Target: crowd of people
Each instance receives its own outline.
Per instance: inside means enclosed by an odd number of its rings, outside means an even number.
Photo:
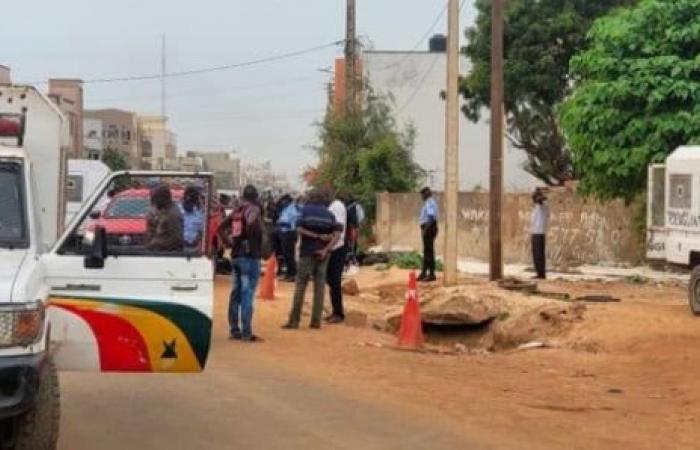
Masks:
[[[343,304],[342,280],[343,274],[357,269],[357,242],[360,226],[364,218],[364,212],[360,204],[349,195],[341,192],[333,195],[327,190],[312,189],[304,198],[295,199],[290,195],[284,195],[276,200],[269,195],[261,197],[254,186],[245,186],[241,200],[218,228],[219,239],[231,250],[233,282],[229,305],[230,338],[254,343],[261,340],[252,330],[253,309],[256,288],[260,276],[266,236],[270,241],[279,266],[277,275],[282,282],[295,282],[292,306],[283,329],[292,330],[300,328],[305,295],[309,283],[313,283],[313,299],[309,328],[320,329],[324,318],[327,324],[341,323],[346,319]],[[439,208],[430,188],[421,189],[423,204],[418,217],[423,245],[423,263],[419,281],[429,283],[437,280],[436,271],[435,241],[438,235]],[[545,278],[545,238],[549,217],[546,194],[538,189],[533,195],[534,207],[531,220],[532,248],[537,278]],[[322,318],[326,285],[329,289],[332,310],[328,316]]]
[[[269,240],[278,262],[278,276],[281,282],[295,282],[293,301],[288,320],[282,328],[290,330],[297,329],[300,325],[305,294],[309,283],[313,283],[313,297],[310,328],[319,329],[324,321],[329,324],[342,323],[345,319],[343,304],[342,279],[344,273],[357,271],[357,244],[360,226],[365,216],[361,206],[351,195],[316,189],[309,192],[305,197],[296,199],[290,195],[283,195],[276,199],[268,194],[261,196],[254,186],[245,186],[241,200],[218,228],[219,238],[231,251],[233,285],[229,303],[230,338],[247,342],[258,342],[262,339],[253,332],[252,326],[255,292],[261,273],[261,261],[264,255],[265,240]],[[326,284],[329,288],[332,310],[328,316],[322,318]]]

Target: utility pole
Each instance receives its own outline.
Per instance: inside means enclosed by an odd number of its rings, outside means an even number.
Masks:
[[[504,73],[503,69],[504,49],[503,43],[504,9],[504,0],[492,0],[491,81],[491,112],[490,185],[490,277],[493,281],[503,279],[502,232],[503,175],[504,115]]]
[[[161,49],[161,116],[165,119],[167,111],[166,110],[166,59],[166,34],[164,33],[162,34]]]
[[[345,78],[346,90],[345,94],[346,110],[351,113],[356,111],[357,101],[357,50],[356,27],[356,0],[346,0],[347,11],[346,12],[346,28],[345,63]]]
[[[447,73],[446,110],[445,191],[445,206],[446,212],[445,231],[445,286],[453,286],[457,284],[458,210],[458,192],[459,104],[458,80],[459,70],[459,0],[449,0],[448,11]]]

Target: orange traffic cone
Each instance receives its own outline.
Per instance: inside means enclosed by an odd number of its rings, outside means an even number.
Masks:
[[[264,300],[274,300],[275,296],[275,288],[276,260],[274,255],[267,260],[265,267],[265,271],[263,279],[260,288],[259,297]]]
[[[424,337],[422,329],[422,320],[417,295],[417,284],[415,271],[411,271],[409,278],[407,297],[407,301],[402,315],[399,335],[398,346],[402,348],[411,349],[419,349],[423,347],[424,343]]]

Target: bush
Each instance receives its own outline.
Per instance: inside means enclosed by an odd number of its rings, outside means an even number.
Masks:
[[[417,252],[410,252],[408,253],[401,253],[392,255],[390,259],[389,267],[396,267],[409,270],[411,269],[418,270],[422,269],[423,258],[421,253]],[[436,260],[436,267],[437,271],[442,272],[444,268],[443,262],[440,260]]]

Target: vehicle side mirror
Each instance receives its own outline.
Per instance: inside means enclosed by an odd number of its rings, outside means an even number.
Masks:
[[[96,220],[100,218],[101,216],[101,212],[98,210],[93,210],[89,215],[90,218],[94,220]]]
[[[104,268],[105,259],[108,257],[107,246],[107,238],[106,229],[100,226],[96,226],[94,232],[94,237],[89,254],[85,256],[84,263],[84,267],[88,269],[100,269]]]

